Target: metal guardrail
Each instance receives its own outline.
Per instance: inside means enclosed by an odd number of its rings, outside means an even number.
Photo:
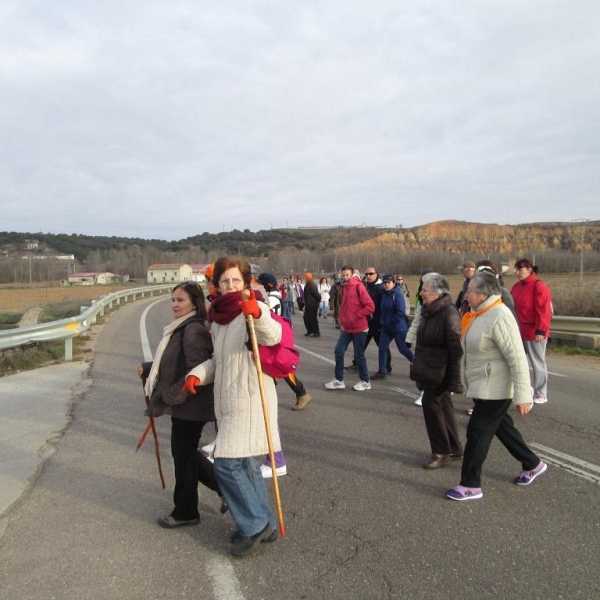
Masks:
[[[600,335],[600,318],[594,318],[578,317],[558,316],[552,316],[551,326],[551,330],[570,333],[574,333],[596,335]]]
[[[0,331],[0,351],[36,342],[41,342],[65,340],[65,361],[71,361],[73,353],[72,349],[73,339],[87,332],[88,328],[95,323],[98,316],[103,316],[106,308],[112,308],[116,304],[120,304],[122,300],[128,301],[131,297],[133,301],[147,295],[151,297],[156,293],[170,292],[174,284],[164,285],[155,285],[143,288],[134,288],[112,293],[97,300],[86,310],[78,316],[28,327]],[[559,316],[553,316],[551,324],[551,338],[574,341],[578,345],[591,349],[600,349],[600,319],[594,318]]]
[[[87,332],[90,326],[96,322],[98,316],[103,316],[106,308],[112,309],[115,304],[120,305],[122,301],[134,301],[146,296],[151,297],[156,293],[160,294],[171,291],[173,284],[167,284],[141,288],[132,288],[109,294],[96,301],[80,315],[73,317],[36,325],[4,331],[0,331],[0,350],[7,349],[38,342],[65,340],[65,361],[71,361],[73,357],[73,339]]]

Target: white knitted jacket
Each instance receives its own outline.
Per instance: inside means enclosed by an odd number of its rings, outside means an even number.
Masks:
[[[513,398],[516,404],[532,403],[532,396],[528,363],[516,320],[510,311],[503,303],[474,318],[462,340],[463,354],[461,361],[462,382],[465,388],[464,395],[472,398],[494,400]],[[499,299],[500,295],[493,295],[486,299],[476,310],[484,308]]]
[[[248,334],[244,315],[241,314],[227,325],[211,324],[214,347],[213,357],[194,368],[189,374],[198,377],[202,385],[206,385],[214,381],[215,414],[218,426],[214,457],[219,458],[239,458],[264,455],[268,453],[268,446],[256,369],[252,354],[247,348]],[[260,302],[261,317],[253,321],[258,342],[262,345],[275,345],[281,341],[281,325],[272,318],[268,306]],[[263,374],[274,452],[281,449],[278,427],[277,396],[273,378]]]

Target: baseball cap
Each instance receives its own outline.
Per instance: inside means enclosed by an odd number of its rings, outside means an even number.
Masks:
[[[385,282],[394,282],[395,280],[394,276],[390,274],[386,274],[382,277],[382,281]]]

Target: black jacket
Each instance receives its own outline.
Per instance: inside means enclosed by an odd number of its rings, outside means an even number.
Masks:
[[[198,318],[190,318],[174,331],[161,358],[159,376],[150,400],[149,413],[155,416],[167,414],[183,420],[208,422],[215,420],[214,409],[213,384],[196,388],[197,394],[193,395],[181,390],[188,372],[199,364],[207,360],[212,356],[213,348],[211,335],[203,320]],[[149,373],[152,363],[148,362],[143,364],[145,376]]]
[[[440,393],[446,390],[457,393],[463,392],[460,374],[460,360],[463,353],[460,340],[461,336],[460,319],[458,311],[452,302],[451,296],[446,294],[428,306],[423,305],[421,309],[421,320],[417,331],[415,357],[410,369],[410,378],[417,382],[418,389],[432,389]]]

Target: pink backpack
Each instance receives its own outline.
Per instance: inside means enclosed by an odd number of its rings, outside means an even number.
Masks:
[[[298,367],[300,360],[300,353],[294,346],[294,334],[292,326],[289,320],[275,313],[271,313],[272,318],[281,324],[282,329],[281,342],[273,346],[267,346],[259,345],[259,353],[263,372],[274,378],[278,379],[287,377],[291,373],[295,373]]]

